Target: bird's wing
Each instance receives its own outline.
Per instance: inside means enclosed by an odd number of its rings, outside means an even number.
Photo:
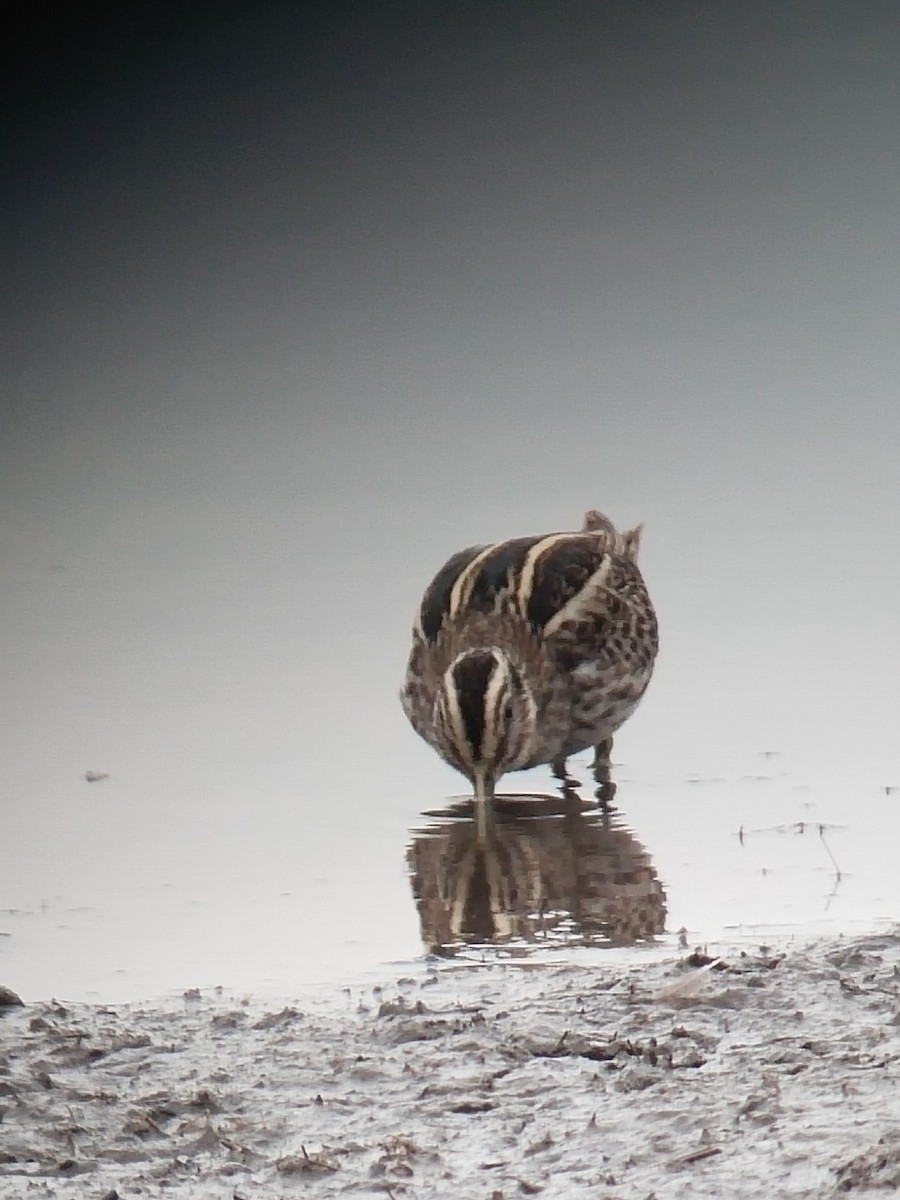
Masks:
[[[581,613],[593,582],[603,577],[613,560],[607,551],[605,535],[584,532],[551,534],[535,541],[522,564],[516,590],[517,605],[522,615],[537,633],[546,636],[562,623]]]
[[[528,603],[529,620],[541,624],[542,635],[560,662],[571,669],[588,662],[615,664],[624,672],[642,675],[652,668],[658,645],[658,634],[655,613],[639,569],[633,560],[609,553],[586,535],[551,547],[537,562]]]
[[[460,576],[472,562],[479,555],[487,548],[482,545],[474,545],[453,554],[436,574],[426,589],[416,616],[413,633],[414,639],[433,644],[450,610],[452,592]]]

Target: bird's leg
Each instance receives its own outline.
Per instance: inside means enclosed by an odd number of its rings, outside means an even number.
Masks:
[[[607,809],[611,804],[616,794],[616,786],[611,777],[611,758],[613,743],[611,736],[595,745],[595,752],[593,764],[593,775],[597,784],[596,797],[601,807]]]
[[[560,755],[552,760],[551,766],[554,775],[561,783],[563,792],[567,792],[571,791],[579,786],[580,781],[568,774],[565,756]]]

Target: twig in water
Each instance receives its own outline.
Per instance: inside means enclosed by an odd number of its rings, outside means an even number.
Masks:
[[[842,880],[842,873],[830,848],[825,838],[825,826],[819,823],[818,828],[821,841],[835,869],[836,875],[836,882]]]

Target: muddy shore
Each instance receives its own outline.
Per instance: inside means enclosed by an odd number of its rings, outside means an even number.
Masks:
[[[811,1197],[884,1195],[900,1186],[900,936],[899,932],[727,954],[716,966],[685,955],[666,962],[613,966],[595,956],[585,967],[515,961],[423,967],[418,974],[277,1004],[210,991],[155,1003],[102,1006],[53,1001],[5,1008],[0,1023],[0,1198],[114,1199],[118,1197],[271,1200],[296,1196],[466,1197],[495,1200],[540,1194],[550,1200],[581,1195],[627,1200],[673,1197]]]

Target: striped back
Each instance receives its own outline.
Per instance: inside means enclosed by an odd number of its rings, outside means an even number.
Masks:
[[[609,565],[610,557],[605,548],[607,538],[601,534],[569,532],[513,539],[492,545],[470,547],[453,555],[437,574],[425,593],[419,612],[416,631],[426,642],[433,643],[444,623],[471,613],[517,612],[539,633],[572,602],[598,571]]]

